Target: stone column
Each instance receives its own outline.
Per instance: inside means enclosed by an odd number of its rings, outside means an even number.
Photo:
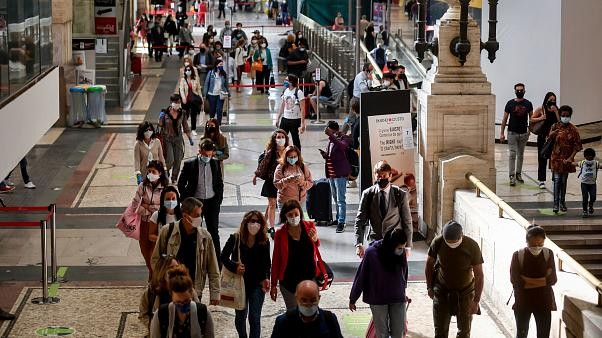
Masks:
[[[59,119],[54,126],[63,127],[67,126],[66,119],[68,112],[68,100],[69,98],[67,88],[69,84],[75,82],[74,73],[74,68],[72,64],[72,33],[73,11],[73,0],[52,0],[52,31],[53,53],[53,63],[61,68],[59,83],[60,93],[59,101],[60,109],[60,114]]]
[[[422,89],[419,94],[419,173],[422,186],[423,220],[428,230],[427,237],[429,241],[441,232],[441,228],[453,214],[453,194],[448,193],[464,186],[463,181],[465,172],[479,173],[479,179],[495,192],[495,181],[496,177],[494,151],[495,98],[491,91],[491,86],[481,69],[480,42],[480,31],[476,22],[471,18],[468,27],[468,39],[471,45],[471,50],[467,57],[466,63],[462,66],[450,50],[451,41],[459,35],[459,9],[457,0],[451,0],[451,7],[436,25],[435,35],[439,40],[439,54],[423,83]]]

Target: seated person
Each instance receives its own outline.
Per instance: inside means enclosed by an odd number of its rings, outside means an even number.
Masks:
[[[311,106],[316,113],[318,110],[318,102],[324,102],[332,100],[333,94],[329,85],[327,81],[321,79],[317,88],[313,92],[313,93],[308,95]],[[311,76],[314,83],[316,82],[315,73]]]

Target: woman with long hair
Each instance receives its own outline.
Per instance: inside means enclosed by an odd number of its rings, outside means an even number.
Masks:
[[[537,135],[538,161],[538,180],[540,189],[545,189],[546,173],[549,160],[541,156],[541,150],[550,132],[552,126],[556,123],[560,121],[560,117],[558,109],[556,96],[553,92],[549,92],[544,96],[543,104],[534,111],[530,119],[530,125],[533,125],[539,122],[543,121],[543,124],[540,128]]]
[[[301,206],[297,200],[288,200],[283,206],[280,215],[281,228],[276,231],[274,243],[273,262],[271,276],[271,286],[270,295],[273,301],[276,301],[277,295],[277,287],[280,286],[280,291],[285,303],[287,311],[294,308],[298,305],[295,299],[295,293],[298,283],[304,280],[314,280],[320,270],[317,265],[316,254],[320,243],[314,222],[303,220],[303,212]]]
[[[260,178],[264,180],[261,192],[261,196],[268,198],[268,203],[265,214],[269,224],[269,232],[272,237],[274,236],[275,216],[277,206],[276,202],[278,191],[274,184],[274,174],[279,163],[279,159],[282,158],[285,148],[289,146],[289,139],[287,133],[280,129],[274,131],[266,145],[263,155],[263,159],[259,162],[256,170],[251,181],[255,186],[257,182],[257,178]]]
[[[182,110],[181,105],[181,98],[179,94],[172,94],[170,98],[171,103],[169,107],[160,113],[158,126],[162,127],[165,149],[166,165],[168,173],[171,169],[170,177],[173,184],[177,181],[180,170],[180,166],[184,155],[184,135],[185,133],[191,146],[194,144],[190,128],[185,115]]]
[[[152,274],[151,256],[154,249],[154,243],[149,239],[150,223],[150,217],[155,211],[159,210],[162,191],[168,185],[168,181],[163,164],[158,161],[154,160],[148,163],[147,170],[147,175],[139,185],[132,202],[133,205],[140,205],[137,211],[141,218],[140,231],[139,246],[149,272],[149,280]]]
[[[222,116],[222,112],[225,100],[230,96],[226,74],[223,60],[216,59],[214,63],[214,68],[208,72],[203,88],[203,94],[207,99],[210,108],[209,112],[210,118],[216,118],[218,122],[218,125],[221,125]]]
[[[167,271],[173,267],[178,266],[178,261],[172,257],[170,258],[162,259],[154,268],[151,280],[141,297],[139,307],[139,320],[149,329],[153,314],[161,304],[169,303],[171,300],[167,284]]]
[[[278,189],[277,200],[277,204],[279,207],[289,200],[297,200],[301,205],[305,204],[307,192],[313,185],[313,181],[311,173],[308,167],[304,163],[303,158],[299,149],[293,145],[289,145],[285,150],[280,158],[279,163],[274,173],[274,186]]]
[[[196,130],[197,124],[197,115],[199,115],[201,110],[202,101],[199,96],[202,94],[201,85],[198,79],[198,75],[195,71],[196,68],[191,64],[184,67],[184,75],[181,79],[179,85],[179,93],[181,97],[183,108],[190,117],[192,135],[197,136]]]
[[[139,124],[136,136],[136,141],[134,149],[134,167],[137,180],[137,185],[141,183],[143,178],[147,175],[147,166],[150,161],[157,160],[165,166],[165,160],[161,143],[156,137],[157,136],[153,124],[147,121],[145,121]]]
[[[149,238],[152,242],[156,242],[160,231],[161,227],[174,223],[182,219],[182,213],[180,207],[181,202],[179,192],[175,186],[168,186],[162,190],[160,201],[160,206],[159,210],[154,212],[149,219],[150,223]]]
[[[356,310],[356,302],[363,293],[363,302],[369,304],[371,310],[377,337],[403,338],[405,332],[406,320],[406,292],[408,277],[408,266],[405,248],[407,238],[405,232],[400,228],[391,228],[385,232],[383,239],[373,242],[366,251],[363,259],[356,273],[350,295],[349,308],[352,312]]]
[[[234,60],[234,65],[236,68],[236,78],[234,82],[235,85],[241,85],[242,76],[244,68],[246,50],[245,52],[246,39],[239,39],[235,47]],[[237,87],[236,91],[239,92],[241,91],[241,87]]]
[[[247,337],[246,326],[246,319],[248,314],[250,330],[249,338],[259,338],[261,330],[260,324],[261,312],[264,301],[265,295],[270,289],[270,270],[271,266],[270,253],[270,244],[267,234],[267,222],[260,211],[248,211],[243,218],[239,230],[230,236],[221,253],[221,261],[224,267],[232,272],[244,276],[245,292],[247,299],[247,305],[245,310],[235,310],[235,325],[240,338]]]
[[[217,119],[211,118],[207,120],[205,125],[204,134],[200,141],[201,143],[204,139],[208,139],[212,140],[215,146],[215,156],[220,164],[223,179],[224,175],[224,168],[223,161],[229,158],[229,147],[227,139],[225,135],[221,133]]]

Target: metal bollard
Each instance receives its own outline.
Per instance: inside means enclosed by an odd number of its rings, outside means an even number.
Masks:
[[[41,247],[42,269],[42,297],[37,297],[32,299],[31,302],[34,304],[42,305],[43,304],[51,304],[58,303],[59,299],[53,297],[49,297],[48,290],[48,274],[47,249],[47,221],[45,220],[40,221],[41,235]]]
[[[56,241],[56,204],[52,204],[49,206],[49,210],[51,213],[50,228],[51,260],[51,282],[53,283],[58,282],[57,269],[57,257],[56,250],[57,252]]]

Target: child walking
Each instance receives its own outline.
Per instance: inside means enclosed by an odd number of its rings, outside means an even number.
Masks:
[[[584,149],[584,155],[585,159],[577,163],[572,163],[576,166],[581,168],[578,174],[578,177],[581,183],[583,214],[584,218],[594,214],[593,206],[596,199],[597,188],[596,185],[597,175],[598,169],[602,168],[601,163],[595,159],[596,155],[595,150],[591,148]]]

